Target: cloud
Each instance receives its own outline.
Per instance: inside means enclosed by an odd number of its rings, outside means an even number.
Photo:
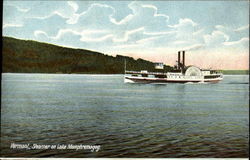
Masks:
[[[185,51],[192,51],[204,48],[206,46],[203,44],[195,44],[191,46],[189,46],[184,48]]]
[[[177,33],[177,31],[172,30],[172,31],[158,32],[144,32],[145,35],[157,36],[162,35],[168,35]]]
[[[3,9],[3,25],[8,26],[8,24],[14,25],[13,24],[18,25],[20,25],[18,26],[23,25],[23,19],[25,18],[23,18],[26,12],[21,11],[21,10],[16,7],[12,5],[5,5]]]
[[[196,31],[195,30],[192,34],[194,35],[192,36],[198,36],[203,34],[204,33],[204,29],[200,29]]]
[[[152,36],[165,35],[173,33],[173,31],[166,30],[166,22],[169,17],[162,14],[158,14],[156,6],[150,5],[144,5],[137,2],[132,2],[127,5],[133,11],[118,22],[115,18],[116,10],[112,6],[104,4],[98,3],[94,3],[90,5],[87,9],[78,15],[77,23],[75,23],[71,26],[79,31],[87,29],[101,30],[103,28],[107,28],[111,29],[108,35],[101,38],[103,40],[109,40],[112,36],[112,41],[115,43],[119,43],[132,41],[136,42],[138,40],[148,38]],[[153,31],[149,31],[151,26],[161,26],[161,29],[157,30],[156,27]],[[165,23],[165,27],[161,25],[162,21],[162,17]],[[93,39],[84,38],[85,41],[89,40],[93,42]],[[77,27],[81,25],[81,28]],[[103,38],[107,36],[109,38]]]
[[[184,19],[179,19],[179,23],[174,25],[167,25],[171,28],[177,31],[178,33],[177,32],[177,37],[175,38],[185,38],[193,36],[193,34],[197,34],[198,31],[200,31],[198,27],[197,26],[199,25],[192,20],[187,18]]]
[[[169,20],[169,16],[168,16],[164,14],[158,14],[158,8],[156,6],[152,5],[140,5],[144,8],[148,8],[154,10],[154,12],[153,16],[156,17],[161,17],[165,18],[166,22],[167,21]]]
[[[102,29],[103,27],[112,26],[112,24],[110,21],[110,16],[114,13],[114,9],[110,6],[105,4],[93,3],[95,4],[91,4],[91,6],[85,11],[79,14],[77,18],[76,22],[74,26],[78,26],[81,25],[85,28],[92,29]]]
[[[49,39],[54,40],[61,40],[66,34],[68,35],[77,36],[79,37],[78,41],[87,42],[99,42],[104,41],[108,39],[113,37],[113,35],[112,34],[108,34],[104,35],[103,34],[107,32],[103,31],[87,30],[86,30],[82,32],[78,32],[71,29],[60,29],[56,36],[50,36],[45,32],[40,30],[36,30],[34,33],[35,36],[38,37],[45,36]],[[99,36],[96,36],[97,35]]]
[[[249,25],[245,25],[237,28],[235,28],[228,26],[221,25],[217,25],[215,26],[216,30],[217,30],[222,32],[229,36],[231,38],[228,40],[232,41],[236,41],[246,36],[247,35],[249,35]]]
[[[144,27],[142,27],[132,30],[126,31],[123,38],[118,38],[114,37],[113,40],[113,42],[124,42],[128,41],[129,37],[133,34],[140,32],[142,33],[145,29]]]
[[[204,40],[206,44],[207,45],[212,47],[220,45],[225,42],[229,40],[229,36],[224,33],[220,31],[216,30],[217,31],[214,31],[210,34],[204,35]]]
[[[75,13],[77,11],[79,7],[78,4],[73,1],[68,1],[68,3],[67,1],[68,5],[72,7]]]
[[[249,30],[249,23],[248,25],[242,26],[233,30],[236,32],[239,32],[247,30]]]
[[[184,19],[180,19],[178,24],[174,25],[169,25],[169,27],[174,28],[181,28],[189,26],[193,26],[192,27],[199,25],[191,20],[191,19],[186,18]]]
[[[181,49],[198,44],[204,43],[203,40],[204,30],[200,25],[189,18],[185,18],[183,19],[179,19],[178,23],[173,25],[168,25],[169,27],[173,29],[176,33],[171,41],[170,45],[173,47],[176,47],[177,49]]]
[[[48,39],[49,37],[46,32],[39,30],[37,30],[35,31],[34,32],[35,37],[44,36],[46,36]]]
[[[52,39],[57,40],[62,38],[64,34],[70,33],[75,35],[79,35],[79,33],[69,29],[60,29],[56,36],[49,36],[46,32],[39,30],[34,31],[34,35],[37,37],[41,35],[44,35],[48,38]]]
[[[245,37],[243,38],[239,39],[241,40],[236,41],[224,42],[223,44],[227,46],[238,45],[243,44],[247,44],[248,46],[249,42],[249,37]]]
[[[172,43],[177,45],[180,44],[187,44],[189,42],[181,40],[180,40],[179,41],[175,41]]]
[[[79,40],[86,42],[101,42],[112,38],[114,36],[112,34],[108,34],[97,38],[92,38],[81,36],[83,37]]]
[[[24,24],[24,29],[32,33],[37,30],[40,30],[45,32],[51,37],[57,35],[60,30],[62,29],[66,29],[67,27],[66,28],[67,23],[66,22],[67,18],[63,17],[60,15],[56,13],[52,14],[47,17],[33,18],[27,18]]]
[[[235,29],[232,28],[227,26],[220,25],[216,25],[215,27],[216,29],[209,35],[204,35],[204,39],[206,43],[206,45],[216,47],[220,46],[221,47],[226,47],[229,49],[231,48],[228,48],[234,46],[234,48],[238,48],[239,49],[243,47],[247,47],[249,42],[249,37],[242,37],[247,35],[246,34],[247,28],[249,28],[249,25],[242,26]]]
[[[5,24],[7,23],[3,24],[3,29],[10,27],[23,27],[23,25],[19,24]]]
[[[162,32],[166,31],[167,27],[167,23],[169,19],[169,16],[167,15],[158,13],[158,10],[156,6],[152,5],[145,4],[141,2],[135,1],[128,4],[128,8],[133,12],[126,17],[125,16],[126,22],[122,28],[126,28],[124,27],[131,29],[142,27],[144,27],[146,32]]]
[[[52,12],[48,15],[39,17],[40,16],[28,17],[26,18],[29,19],[33,19],[46,20],[54,16],[57,17],[55,16],[62,18],[64,18],[66,21],[67,17],[64,16],[64,15],[57,11],[54,11]]]
[[[121,21],[117,21],[116,19],[111,16],[110,17],[110,21],[115,24],[118,25],[122,25],[127,23],[134,17],[132,16],[134,15],[130,14],[128,15],[123,19]]]
[[[113,43],[135,42],[139,40],[161,35],[167,35],[173,33],[173,31],[166,30],[167,22],[169,18],[167,15],[159,14],[156,6],[143,4],[136,2],[132,2],[128,4],[128,9],[132,10],[132,12],[119,21],[114,18],[117,12],[113,6],[101,3],[93,3],[89,5],[87,9],[79,13],[80,7],[76,2],[68,1],[70,2],[61,2],[56,5],[53,4],[48,6],[48,3],[44,2],[38,3],[33,1],[28,15],[23,17],[24,25],[7,23],[3,27],[19,27],[23,26],[25,33],[33,34],[35,38],[41,37],[41,35],[51,39],[56,39],[60,40],[60,35],[62,32],[70,29],[75,32],[67,32],[68,34],[72,33],[73,34],[77,33],[81,37],[80,40],[86,42],[93,43],[91,42],[110,40],[111,39]],[[90,34],[83,31],[95,30],[97,33]],[[97,32],[104,29],[107,30],[106,34],[101,34]],[[62,8],[70,10],[67,13]],[[159,26],[159,29],[154,28],[154,26]],[[43,8],[45,12],[40,12]]]
[[[114,48],[132,48],[140,46],[137,44],[126,44],[124,45],[115,45]]]
[[[21,12],[25,12],[24,13],[29,11],[31,9],[29,8],[24,8],[17,6],[9,4],[5,4],[8,6],[9,6],[13,7],[17,9],[17,11]]]

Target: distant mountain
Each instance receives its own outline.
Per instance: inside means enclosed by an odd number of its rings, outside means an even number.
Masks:
[[[3,37],[2,62],[2,72],[19,73],[78,73],[101,74],[119,74],[124,73],[124,63],[126,58],[127,68],[129,70],[142,70],[155,71],[154,67],[154,63],[141,59],[136,60],[131,57],[124,56],[118,55],[116,57],[110,56],[100,53],[88,50],[80,49],[67,48],[50,44],[35,41],[27,40],[22,40],[9,37]],[[169,66],[164,66],[164,70],[168,71],[173,68]]]

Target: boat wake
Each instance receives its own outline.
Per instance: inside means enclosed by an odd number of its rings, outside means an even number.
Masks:
[[[137,83],[129,79],[124,78],[124,83]]]

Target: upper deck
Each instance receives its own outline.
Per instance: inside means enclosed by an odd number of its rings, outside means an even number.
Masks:
[[[167,75],[167,73],[161,72],[155,72],[141,71],[125,71],[125,74],[136,74],[143,75],[141,74],[146,75]]]
[[[125,74],[130,74],[145,75],[167,75],[178,76],[185,75],[180,72],[165,72],[167,73],[163,72],[150,72],[142,70],[143,71],[125,71]],[[215,71],[211,70],[212,71],[206,70],[202,71],[201,70],[202,75],[206,76],[209,75],[220,75],[222,74]]]

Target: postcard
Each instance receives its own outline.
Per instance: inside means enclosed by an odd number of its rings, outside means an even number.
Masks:
[[[168,158],[249,158],[249,1],[238,1],[234,0],[226,1],[155,1],[151,0],[143,1],[96,1],[88,0],[76,1],[52,0],[48,1],[40,0],[29,1],[23,0],[3,0],[2,50],[1,109],[1,148],[0,155],[1,159],[52,158],[102,158],[106,159],[121,158]]]

